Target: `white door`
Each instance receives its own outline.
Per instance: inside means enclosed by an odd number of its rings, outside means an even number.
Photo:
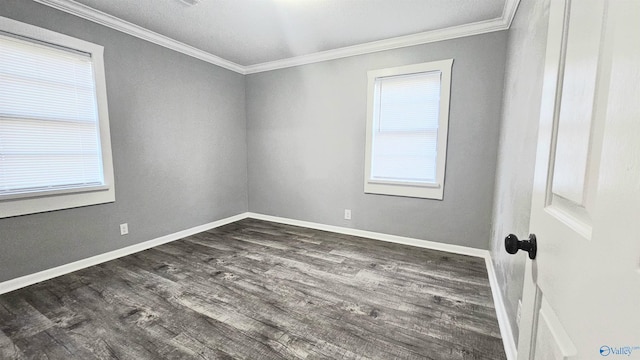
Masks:
[[[548,38],[530,229],[537,237],[537,258],[527,261],[518,351],[518,359],[640,359],[640,0],[551,0]]]

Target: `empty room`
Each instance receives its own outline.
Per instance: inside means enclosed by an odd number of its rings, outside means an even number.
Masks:
[[[0,359],[434,359],[522,360],[627,358],[640,360],[640,242],[632,227],[640,220],[640,0],[1,0],[0,5]]]

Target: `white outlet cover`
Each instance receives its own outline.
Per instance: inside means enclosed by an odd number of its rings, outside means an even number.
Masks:
[[[120,224],[120,231],[121,235],[125,235],[128,234],[128,224],[126,223],[122,224]]]
[[[344,219],[349,220],[351,219],[351,210],[349,209],[345,209],[344,214]]]

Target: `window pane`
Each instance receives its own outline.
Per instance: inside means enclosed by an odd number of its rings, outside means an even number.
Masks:
[[[391,133],[377,132],[374,136],[374,147],[372,155],[372,179],[394,181],[427,182],[434,182],[436,178],[436,156],[437,130],[432,131],[399,133]]]
[[[88,55],[5,36],[0,36],[0,195],[5,195],[100,185],[104,185],[94,79],[91,59]]]
[[[378,79],[379,95],[379,113],[377,130],[382,131],[406,131],[429,130],[437,129],[438,123],[441,71],[434,72],[388,77]]]
[[[0,116],[17,117],[58,119],[96,122],[95,90],[91,58],[84,54],[66,51],[20,40],[0,35]]]
[[[439,116],[440,86],[441,71],[433,71],[424,73],[386,77],[376,79],[376,101],[374,113],[374,127],[371,172],[371,179],[378,180],[434,183],[436,178],[437,146],[437,136]]]

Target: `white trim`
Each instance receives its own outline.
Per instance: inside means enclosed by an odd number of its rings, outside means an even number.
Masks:
[[[507,360],[517,360],[517,348],[503,298],[501,292],[491,257],[489,251],[487,251],[485,258],[489,281],[492,294],[498,322]]]
[[[34,1],[93,22],[122,32],[164,47],[207,62],[233,71],[241,74],[245,74],[245,68],[240,65],[178,41],[126,21],[116,17],[71,0],[34,0]]]
[[[506,0],[505,3],[501,19],[505,22],[507,29],[510,28],[520,2],[520,0]]]
[[[250,212],[246,217],[278,223],[332,232],[342,234],[368,238],[370,239],[400,244],[465,255],[486,258],[487,254],[487,250],[478,249],[474,248],[437,242],[433,241],[419,239],[381,233],[350,228],[328,225],[312,222],[304,221]]]
[[[71,0],[34,0],[34,1],[139,38],[244,75],[303,65],[387,50],[488,33],[497,31],[506,30],[510,27],[520,0],[506,0],[502,15],[500,18],[399,37],[325,51],[279,60],[246,66],[235,63],[139,26]]]
[[[243,213],[237,215],[167,235],[154,239],[112,251],[87,258],[32,274],[13,279],[0,283],[0,294],[6,293],[40,282],[73,272],[145,250],[208,230],[241,220],[246,218],[248,213]]]
[[[445,173],[448,131],[450,100],[451,75],[454,58],[436,61],[368,71],[366,140],[365,149],[364,192],[368,194],[379,194],[443,200]],[[380,117],[378,109],[381,102],[381,91],[378,87],[378,80],[396,76],[407,76],[427,74],[433,72],[440,72],[440,90],[438,119],[435,167],[435,183],[425,183],[380,181],[372,177],[372,168],[374,164],[373,156],[375,147],[376,130]]]

